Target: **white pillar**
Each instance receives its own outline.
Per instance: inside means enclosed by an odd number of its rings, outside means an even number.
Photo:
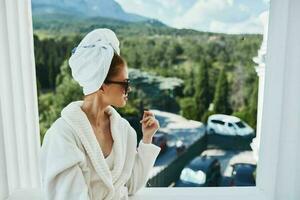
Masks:
[[[299,152],[300,140],[300,52],[300,25],[299,21],[300,15],[300,0],[271,0],[270,9],[268,38],[265,77],[265,87],[262,118],[262,129],[261,136],[260,155],[264,155],[269,160],[259,159],[258,166],[257,183],[268,193],[272,194],[270,199],[279,200],[285,199],[290,200],[300,199],[300,194],[299,190],[300,186],[300,156]],[[269,177],[267,181],[261,181],[265,177]]]
[[[263,100],[264,90],[264,83],[265,69],[265,65],[260,65],[255,68],[258,76],[259,76],[258,90],[258,94],[257,113],[257,121],[256,132],[256,136],[253,140],[251,144],[251,149],[252,147],[254,159],[258,162],[259,156],[258,158],[260,142],[261,135],[261,131],[262,113]]]
[[[39,198],[41,184],[38,164],[38,160],[40,145],[40,141],[38,119],[37,98],[34,57],[31,9],[31,0],[0,0],[0,96],[0,200],[5,199],[35,199]]]
[[[267,51],[267,45],[268,25],[268,18],[269,12],[267,11],[261,15],[261,20],[264,27],[263,41],[262,42],[260,49],[259,48],[257,57],[254,57],[253,60],[257,65],[255,69],[259,78],[258,85],[258,93],[257,114],[257,121],[256,136],[251,144],[251,146],[255,160],[258,161],[258,155],[260,143],[261,129],[262,118],[263,100],[264,94],[265,74],[265,59]]]
[[[300,67],[300,21],[299,23],[300,15],[300,0],[290,0],[289,4],[287,17],[288,19],[284,25],[286,33],[285,42],[285,46],[281,47],[285,49],[284,72],[281,74],[284,85],[282,89],[282,101],[281,105],[282,114],[280,122],[281,124],[279,146],[282,147],[279,152],[278,166],[276,184],[275,194],[276,200],[287,199],[300,199],[300,194],[299,190],[300,186],[300,156],[299,152],[300,138]],[[277,27],[277,30],[282,27]]]

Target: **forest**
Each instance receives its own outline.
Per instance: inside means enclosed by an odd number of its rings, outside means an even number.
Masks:
[[[156,21],[138,22],[131,22],[102,18],[94,18],[90,19],[82,18],[75,19],[62,16],[41,16],[33,18],[35,59],[41,136],[41,140],[49,127],[60,115],[61,110],[72,101],[81,100],[83,96],[82,89],[72,78],[68,62],[72,50],[88,32],[96,28],[109,28],[115,31],[120,41],[121,56],[126,60],[129,70],[129,78],[131,79],[132,87],[127,104],[124,108],[117,108],[118,112],[124,117],[131,120],[140,117],[140,112],[144,107],[176,113],[181,115],[188,119],[196,120],[205,123],[209,115],[216,113],[232,114],[241,118],[254,128],[256,127],[257,98],[258,88],[258,77],[255,71],[255,64],[251,59],[256,56],[262,40],[262,35],[250,34],[240,34],[234,35],[204,32],[186,29],[177,29],[169,27]]]

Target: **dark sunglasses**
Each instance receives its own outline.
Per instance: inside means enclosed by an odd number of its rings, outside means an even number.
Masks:
[[[131,80],[127,79],[124,81],[119,81],[105,80],[104,83],[109,84],[118,84],[123,86],[125,90],[125,93],[126,95],[130,86],[130,81]]]

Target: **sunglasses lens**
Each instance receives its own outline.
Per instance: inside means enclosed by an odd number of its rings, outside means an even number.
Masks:
[[[127,94],[129,87],[129,82],[127,82],[127,84],[125,86],[125,93]]]

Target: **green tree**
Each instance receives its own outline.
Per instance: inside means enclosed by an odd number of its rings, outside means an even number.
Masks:
[[[257,81],[252,85],[254,85],[250,100],[249,111],[249,122],[248,120],[250,127],[251,125],[254,129],[254,130],[256,129],[257,115],[257,110],[258,94],[258,81]]]
[[[66,60],[61,67],[61,73],[57,76],[56,83],[57,86],[55,92],[50,92],[40,95],[38,99],[39,101],[39,107],[40,125],[41,141],[42,141],[46,131],[51,125],[59,116],[62,109],[72,101],[81,100],[83,97],[82,90],[78,83],[73,80],[70,73],[70,69]]]
[[[250,103],[239,111],[236,112],[231,114],[240,118],[246,122],[255,130],[256,130],[257,122],[257,111],[258,93],[258,81],[256,81],[253,85],[253,87],[250,99]]]
[[[190,72],[188,77],[186,79],[185,86],[183,92],[184,96],[186,97],[190,97],[194,95],[195,93],[195,85],[194,87],[195,81],[195,73],[192,69],[191,72]]]
[[[209,106],[209,92],[208,73],[208,69],[207,64],[206,62],[202,62],[199,69],[196,80],[195,81],[195,99],[197,114],[196,120],[202,121],[201,120],[203,116],[207,110]]]
[[[215,92],[213,104],[214,104],[214,109],[215,113],[231,114],[231,111],[228,98],[228,83],[226,75],[224,70],[222,69],[220,73],[218,78],[217,85]]]
[[[187,97],[180,99],[181,114],[180,112],[180,114],[184,117],[188,119],[195,119],[197,118],[197,114],[195,98],[191,97]]]
[[[60,84],[56,87],[56,95],[55,93],[56,99],[56,104],[59,109],[62,109],[70,103],[70,102],[79,100],[83,99],[83,96],[82,89],[78,83],[71,77],[71,72],[67,61],[65,61],[61,67],[61,72],[56,81]]]

